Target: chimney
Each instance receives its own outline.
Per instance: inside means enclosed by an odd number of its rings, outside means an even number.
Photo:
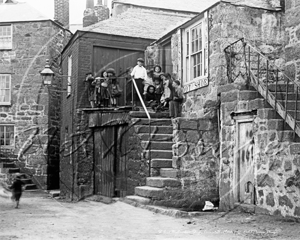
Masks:
[[[105,20],[109,18],[109,9],[107,6],[102,4],[103,2],[102,0],[98,0],[96,6],[90,7],[93,2],[94,4],[94,1],[87,0],[86,3],[87,8],[84,12],[83,23],[83,27],[87,27],[101,21]],[[104,0],[104,3],[105,4],[107,4],[107,0]]]
[[[55,12],[55,14],[54,19],[58,21],[60,23],[66,28],[69,29],[69,0],[54,0]]]
[[[94,0],[86,0],[86,9],[90,9],[88,8],[92,9],[94,6]]]

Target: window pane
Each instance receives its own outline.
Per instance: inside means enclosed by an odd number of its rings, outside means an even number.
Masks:
[[[189,55],[189,45],[190,47],[189,40],[190,42],[189,36],[189,32],[187,32],[186,41],[187,39],[187,55]]]

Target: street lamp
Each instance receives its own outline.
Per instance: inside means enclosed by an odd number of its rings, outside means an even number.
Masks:
[[[48,60],[47,58],[45,67],[40,73],[42,77],[43,83],[43,84],[47,86],[51,85],[52,83],[53,78],[55,74],[54,73],[51,69],[50,67],[49,58]]]

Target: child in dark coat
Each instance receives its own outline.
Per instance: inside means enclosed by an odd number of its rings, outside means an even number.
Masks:
[[[10,187],[10,188],[12,191],[12,200],[16,202],[16,207],[14,208],[18,208],[19,206],[19,202],[22,195],[23,187],[24,183],[21,180],[21,179],[20,175],[17,175],[13,183]]]
[[[180,85],[180,81],[178,80],[174,80],[172,86],[173,84],[174,90],[174,91],[173,95],[172,100],[170,103],[170,117],[174,118],[182,116],[181,115],[181,107],[184,99],[184,95],[182,87]]]
[[[145,103],[147,107],[151,107],[153,108],[157,106],[157,103],[155,93],[155,87],[153,85],[149,85],[146,92],[145,97]]]

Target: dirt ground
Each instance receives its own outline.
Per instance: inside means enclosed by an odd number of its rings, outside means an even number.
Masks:
[[[21,200],[20,209],[14,209],[13,204],[9,199],[0,198],[0,240],[20,239],[24,240],[47,239],[85,239],[118,240],[126,239],[135,240],[197,240],[227,240],[250,239],[277,239],[283,240],[300,239],[300,232],[299,223],[269,216],[259,216],[237,213],[231,213],[227,214],[215,212],[192,218],[176,218],[159,214],[143,209],[137,208],[122,202],[116,202],[109,205],[97,202],[89,201],[84,201],[77,203],[69,203],[49,198],[46,194],[42,193],[38,194],[26,193]]]

